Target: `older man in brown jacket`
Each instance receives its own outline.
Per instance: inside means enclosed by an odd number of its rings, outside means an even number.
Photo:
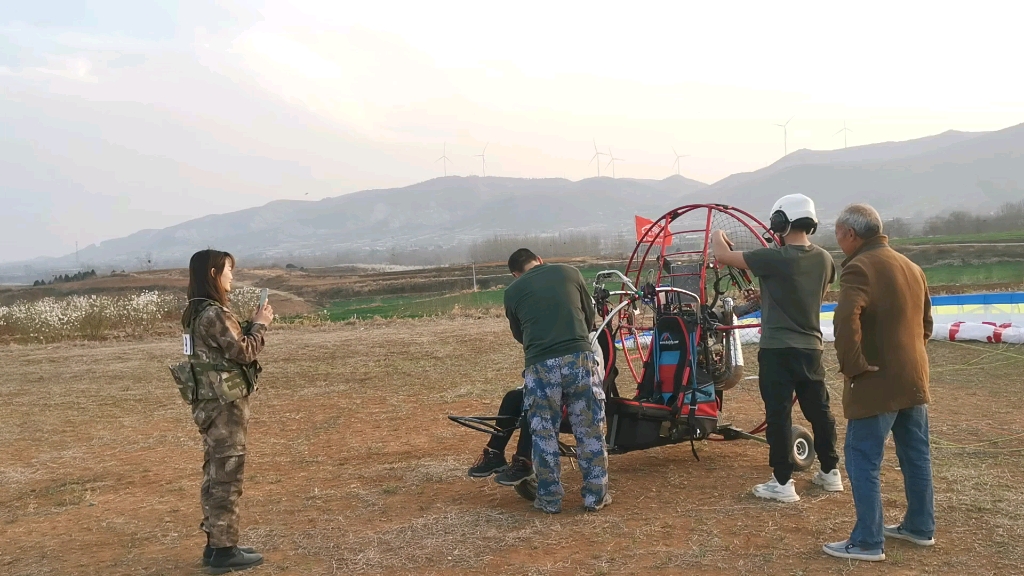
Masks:
[[[934,544],[934,511],[927,404],[929,400],[929,362],[925,346],[932,332],[931,304],[925,275],[919,267],[889,247],[878,213],[868,205],[851,205],[844,209],[836,220],[836,238],[847,259],[842,263],[841,289],[834,315],[835,343],[841,371],[845,377],[843,408],[848,421],[845,445],[845,464],[853,492],[857,521],[848,540],[823,546],[826,553],[836,557],[874,561],[884,560],[884,538],[903,539],[925,547]],[[903,475],[908,508],[902,523],[884,527],[879,476],[885,441],[891,431]]]

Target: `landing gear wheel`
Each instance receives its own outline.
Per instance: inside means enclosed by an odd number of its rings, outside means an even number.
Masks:
[[[810,432],[801,426],[794,425],[792,428],[791,458],[796,470],[804,471],[808,469],[812,466],[815,456],[813,437]]]
[[[526,500],[531,502],[535,501],[537,492],[537,481],[535,477],[533,478],[529,478],[514,486],[516,493]]]

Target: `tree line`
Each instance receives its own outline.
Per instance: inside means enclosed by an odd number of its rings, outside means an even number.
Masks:
[[[565,232],[551,235],[498,235],[471,243],[468,248],[468,258],[474,262],[504,262],[516,249],[527,247],[542,257],[555,258],[588,257],[610,257],[621,258],[629,255],[635,246],[635,238],[629,233],[621,233],[613,235],[605,235],[583,232]]]
[[[923,235],[928,236],[978,234],[989,232],[1007,232],[1024,230],[1024,201],[1004,203],[994,212],[990,214],[973,214],[967,211],[955,211],[943,217],[934,217],[927,219],[923,227]]]
[[[976,214],[962,210],[954,211],[944,215],[927,218],[922,224],[918,225],[904,218],[893,218],[883,221],[883,233],[892,238],[907,238],[925,236],[951,236],[997,232],[1024,231],[1024,201],[1004,203],[991,214]],[[835,243],[831,228],[817,232],[814,243],[827,247],[834,247]]]
[[[33,282],[33,286],[43,286],[63,283],[83,281],[84,280],[97,277],[95,270],[77,272],[72,275],[64,274],[57,276],[55,275],[50,281],[38,280]]]

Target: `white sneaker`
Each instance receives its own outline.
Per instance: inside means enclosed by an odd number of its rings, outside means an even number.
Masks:
[[[839,470],[837,468],[826,474],[819,470],[812,479],[812,483],[823,487],[824,491],[835,492],[843,492],[844,488]]]
[[[796,494],[794,481],[791,479],[784,485],[779,484],[773,474],[771,478],[767,483],[758,485],[753,488],[753,494],[759,498],[772,499],[782,502],[789,503],[800,501],[800,497]]]

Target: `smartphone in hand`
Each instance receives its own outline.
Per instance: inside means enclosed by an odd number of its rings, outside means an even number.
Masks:
[[[258,311],[263,309],[267,303],[268,299],[268,289],[264,287],[261,291],[261,294],[257,310]]]

